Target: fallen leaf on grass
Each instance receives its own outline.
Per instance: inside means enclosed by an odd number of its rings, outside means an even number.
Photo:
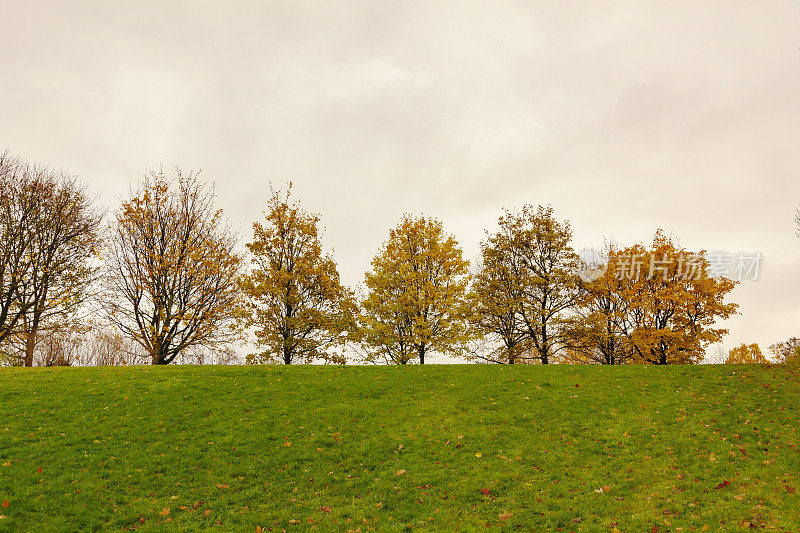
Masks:
[[[227,484],[216,484],[217,488],[221,489],[225,489],[229,488],[229,485]]]
[[[171,512],[169,508],[163,508],[159,513],[162,517],[166,517],[170,515],[170,511]]]
[[[485,488],[485,487],[480,489],[481,494],[487,496],[491,494],[491,490],[489,488]]]
[[[331,513],[332,508],[329,506],[323,506],[320,508],[322,512],[327,513]]]
[[[715,489],[720,489],[726,487],[730,485],[730,481],[726,480],[716,486]]]
[[[403,475],[407,473],[407,471],[403,469],[399,470],[395,473],[395,476],[399,476]]]
[[[9,507],[9,502],[7,499],[3,501],[2,506],[5,509]]]
[[[503,511],[501,514],[500,512],[498,516],[501,520],[505,520],[503,521],[510,519],[512,516],[512,514],[507,511]]]

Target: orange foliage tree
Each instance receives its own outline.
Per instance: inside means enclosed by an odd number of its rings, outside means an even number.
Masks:
[[[626,302],[627,308],[621,326],[637,361],[655,364],[675,364],[696,363],[701,360],[708,345],[720,341],[728,329],[714,327],[717,320],[728,318],[736,312],[738,304],[725,302],[726,297],[737,283],[731,279],[710,277],[705,251],[693,253],[679,247],[659,229],[656,233],[650,250],[639,244],[613,253],[610,258],[606,275],[620,278],[619,294]]]

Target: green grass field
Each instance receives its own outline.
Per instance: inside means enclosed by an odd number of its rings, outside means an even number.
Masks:
[[[800,531],[800,428],[798,372],[780,367],[728,366],[667,367],[515,366],[468,365],[411,367],[177,367],[0,369],[0,531],[173,530],[265,531],[298,530],[482,530],[487,527],[527,531],[703,531],[773,528],[782,531]]]

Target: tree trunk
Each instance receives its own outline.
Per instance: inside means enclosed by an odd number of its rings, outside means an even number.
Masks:
[[[36,332],[33,329],[27,333],[26,343],[24,361],[24,367],[32,367],[33,365]]]
[[[547,333],[547,329],[546,320],[542,319],[541,330],[541,347],[542,345],[540,356],[542,364],[549,364],[549,357],[548,350],[549,352]]]
[[[166,359],[167,355],[162,347],[153,350],[153,353],[151,353],[151,357],[152,365],[167,365],[168,363]]]
[[[290,365],[292,361],[292,355],[290,347],[284,342],[283,351],[283,356],[284,362],[286,365]]]
[[[26,317],[25,323],[27,331],[24,361],[24,367],[32,367],[34,360],[34,353],[39,322],[39,318],[34,308],[34,313],[28,326]]]

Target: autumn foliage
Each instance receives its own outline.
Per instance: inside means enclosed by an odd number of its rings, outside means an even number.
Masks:
[[[61,335],[74,326],[75,316],[86,300],[97,270],[96,261],[101,238],[99,226],[102,215],[93,205],[86,192],[70,174],[30,163],[3,153],[0,157],[0,291],[0,343],[4,344],[0,349],[9,363],[33,366],[34,352],[41,341],[49,336]]]
[[[482,243],[483,264],[473,288],[476,301],[476,325],[482,332],[502,339],[503,347],[497,354],[502,362],[515,363],[519,358],[534,359],[546,364],[566,346],[563,323],[577,302],[579,279],[577,275],[578,258],[570,245],[571,231],[569,224],[556,219],[551,207],[525,205],[520,213],[506,212],[499,220],[499,230]]]
[[[463,258],[461,249],[454,238],[445,234],[442,223],[435,219],[405,215],[397,227],[391,230],[388,239],[372,262],[372,270],[366,274],[365,282],[368,292],[362,303],[362,338],[368,349],[367,360],[406,364],[414,360],[424,365],[426,355],[431,351],[459,355],[469,339],[468,319],[471,315],[467,294],[469,262]]]
[[[662,365],[696,363],[702,360],[706,346],[720,341],[728,331],[715,326],[715,321],[729,317],[736,312],[737,304],[725,302],[725,298],[735,285],[734,281],[724,278],[714,278],[708,275],[708,262],[704,251],[691,252],[680,247],[658,230],[650,247],[639,245],[610,250],[606,269],[601,277],[583,284],[582,306],[586,311],[572,323],[572,358],[589,362],[613,363],[636,362]]]
[[[603,265],[586,265],[572,247],[572,227],[548,206],[524,205],[520,211],[505,210],[480,244],[480,258],[472,267],[455,239],[435,217],[405,215],[375,255],[358,293],[342,282],[334,256],[323,251],[319,216],[306,211],[286,192],[271,190],[263,220],[253,224],[253,239],[243,248],[214,205],[214,191],[193,174],[150,172],[123,203],[106,229],[100,225],[102,217],[75,178],[3,153],[0,166],[0,365],[65,365],[95,360],[117,365],[145,360],[153,364],[237,360],[233,347],[252,333],[257,350],[246,358],[247,363],[343,363],[355,358],[371,363],[424,364],[434,354],[493,363],[692,364],[701,361],[708,346],[720,342],[728,331],[718,324],[736,313],[738,305],[727,300],[737,282],[712,274],[706,251],[687,250],[658,230],[650,244],[606,245]],[[755,344],[732,349],[728,362],[762,362],[766,359]],[[794,339],[770,347],[779,362],[796,361],[800,340]],[[125,356],[108,356],[115,347],[125,347]],[[89,296],[99,295],[101,315]]]
[[[335,349],[343,347],[355,328],[356,303],[353,292],[341,284],[335,261],[328,255],[323,255],[317,216],[306,212],[295,203],[290,202],[290,190],[283,195],[278,191],[273,191],[267,205],[264,224],[254,223],[254,238],[246,247],[251,251],[254,268],[243,279],[242,285],[250,299],[250,325],[254,326],[258,345],[263,350],[248,357],[248,363],[280,362],[287,364],[319,360],[337,363],[345,362],[343,355]]]
[[[769,362],[762,353],[758,344],[742,344],[732,349],[731,349],[725,364],[765,364]]]
[[[129,200],[125,201],[116,216],[107,247],[107,271],[104,277],[106,292],[104,305],[108,319],[120,330],[144,349],[153,364],[169,364],[187,350],[198,348],[223,349],[240,338],[243,301],[237,280],[241,273],[242,255],[236,251],[236,238],[224,227],[221,211],[213,209],[213,192],[198,181],[196,175],[183,175],[179,170],[175,179],[170,180],[161,172],[148,174]]]

